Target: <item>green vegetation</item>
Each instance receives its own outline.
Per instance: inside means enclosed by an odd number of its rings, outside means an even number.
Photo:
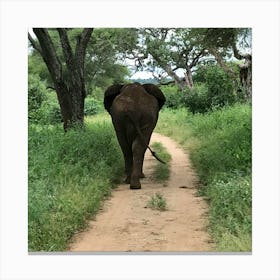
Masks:
[[[156,151],[156,153],[159,157],[159,158],[163,160],[166,164],[163,164],[157,161],[156,164],[156,166],[154,168],[153,177],[157,182],[161,182],[162,183],[168,180],[168,179],[170,175],[170,164],[171,156],[167,151],[165,147],[159,142],[153,142],[151,146],[154,151]]]
[[[166,94],[166,102],[165,106],[168,108],[177,109],[183,107],[188,108],[193,114],[198,113],[204,113],[236,103],[238,101],[244,101],[244,96],[240,96],[239,92],[240,86],[238,82],[238,72],[236,66],[232,67],[234,70],[235,81],[233,84],[232,78],[223,68],[217,65],[204,65],[197,68],[194,78],[195,83],[193,87],[182,90],[171,85],[165,85],[161,86],[161,90]]]
[[[167,204],[166,200],[163,196],[163,195],[158,192],[156,194],[151,197],[147,204],[147,208],[148,207],[154,210],[166,211],[167,209]]]
[[[171,136],[181,143],[186,149],[190,151],[192,161],[201,180],[201,186],[198,193],[205,196],[210,205],[210,230],[219,251],[251,251],[251,232],[252,222],[251,213],[252,201],[251,178],[251,109],[250,105],[242,104],[237,104],[230,107],[226,107],[203,115],[199,114],[193,115],[183,108],[176,110],[165,109],[161,114],[157,129],[161,133]]]
[[[110,193],[111,187],[117,183],[122,173],[122,157],[112,126],[106,121],[101,122],[87,122],[84,130],[72,130],[64,134],[59,126],[53,126],[29,125],[29,168],[28,177],[29,181],[28,202],[28,231],[29,251],[61,251],[66,249],[67,243],[74,233],[86,227],[88,219],[99,210],[101,203]]]
[[[31,74],[28,78],[28,115],[29,123],[36,124],[50,124],[54,125],[62,122],[62,118],[58,101],[54,89],[46,89],[46,81],[42,81],[37,74]],[[85,102],[84,115],[89,116],[95,115],[103,110],[102,98],[100,91],[96,89],[93,93],[98,93],[98,98],[94,95],[90,95],[85,98]]]
[[[53,89],[58,77],[50,72],[42,58],[38,39],[29,36],[28,73],[29,164],[28,225],[30,251],[55,251],[64,250],[74,233],[86,227],[87,219],[97,212],[103,199],[109,195],[112,186],[119,180],[123,163],[122,156],[108,114],[104,114],[103,95],[106,88],[113,83],[127,83],[131,66],[125,64],[126,58],[134,59],[137,69],[152,71],[157,80],[166,83],[160,87],[166,97],[165,109],[161,112],[157,130],[174,138],[190,151],[193,164],[201,180],[200,194],[208,200],[210,205],[210,230],[219,251],[251,251],[251,208],[252,204],[251,175],[251,110],[250,101],[251,97],[252,57],[250,53],[244,54],[240,50],[251,49],[251,29],[244,28],[96,28],[90,34],[89,41],[81,40],[82,28],[44,30],[53,43],[58,58],[48,63],[56,69],[56,73],[62,73],[59,82],[63,87],[56,87],[58,92]],[[69,68],[66,55],[67,39],[73,52],[78,44],[85,49],[84,55],[72,60],[79,64]],[[86,117],[84,129],[76,130],[74,125],[69,125],[69,130],[65,135],[63,131],[61,111],[65,119],[74,123],[83,112]],[[169,165],[157,163],[154,176],[157,181],[166,181],[169,175]],[[166,201],[158,192],[148,203],[149,207],[162,210],[166,209]],[[170,156],[161,145],[152,146],[166,162],[170,162]],[[176,74],[179,68],[185,73],[184,78]],[[74,86],[74,80],[79,82],[79,91]],[[77,73],[81,74],[81,79],[73,79]],[[81,111],[69,118],[68,114]],[[234,56],[237,62],[228,62]],[[170,85],[171,76],[175,84]],[[58,103],[58,95],[63,102]],[[83,96],[85,87],[87,96]],[[84,68],[84,73],[78,72]]]

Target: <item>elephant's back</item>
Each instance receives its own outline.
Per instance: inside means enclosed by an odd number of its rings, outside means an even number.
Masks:
[[[127,111],[128,110],[133,112],[137,111],[139,112],[143,111],[143,113],[148,113],[148,111],[152,111],[153,113],[158,110],[158,103],[156,98],[148,93],[146,91],[140,84],[129,84],[123,88],[121,93],[115,98],[114,102],[117,107],[121,110]]]
[[[146,92],[144,88],[140,85],[132,85],[130,86],[126,86],[118,96],[114,100],[110,111],[112,116],[113,122],[119,124],[124,123],[129,125],[131,119],[141,127],[149,126],[154,127],[157,121],[159,109],[159,106],[156,98]]]

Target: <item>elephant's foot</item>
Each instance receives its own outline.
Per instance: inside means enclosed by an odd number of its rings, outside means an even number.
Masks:
[[[141,189],[141,184],[138,178],[136,181],[136,178],[135,180],[131,180],[130,185],[130,189]]]
[[[133,190],[137,189],[141,189],[141,185],[136,186],[134,185],[130,185],[130,189],[134,189]]]

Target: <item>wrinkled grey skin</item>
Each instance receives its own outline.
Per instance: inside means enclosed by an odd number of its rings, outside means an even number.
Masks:
[[[143,170],[143,162],[145,152],[150,141],[151,135],[157,123],[159,111],[165,102],[165,97],[159,88],[152,84],[147,84],[141,85],[137,83],[132,84],[122,85],[115,85],[111,86],[105,91],[104,100],[104,105],[107,111],[110,113],[117,137],[119,143],[124,157],[125,165],[126,178],[125,182],[129,184],[131,189],[140,189],[141,187],[140,178],[144,177]]]

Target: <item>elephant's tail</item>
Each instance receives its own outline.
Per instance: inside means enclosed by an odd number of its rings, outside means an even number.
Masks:
[[[160,162],[164,164],[166,164],[166,162],[165,162],[161,159],[159,157],[156,153],[156,152],[152,150],[146,142],[141,131],[139,127],[130,115],[128,115],[138,134],[143,143],[150,151],[153,157],[154,157]]]

